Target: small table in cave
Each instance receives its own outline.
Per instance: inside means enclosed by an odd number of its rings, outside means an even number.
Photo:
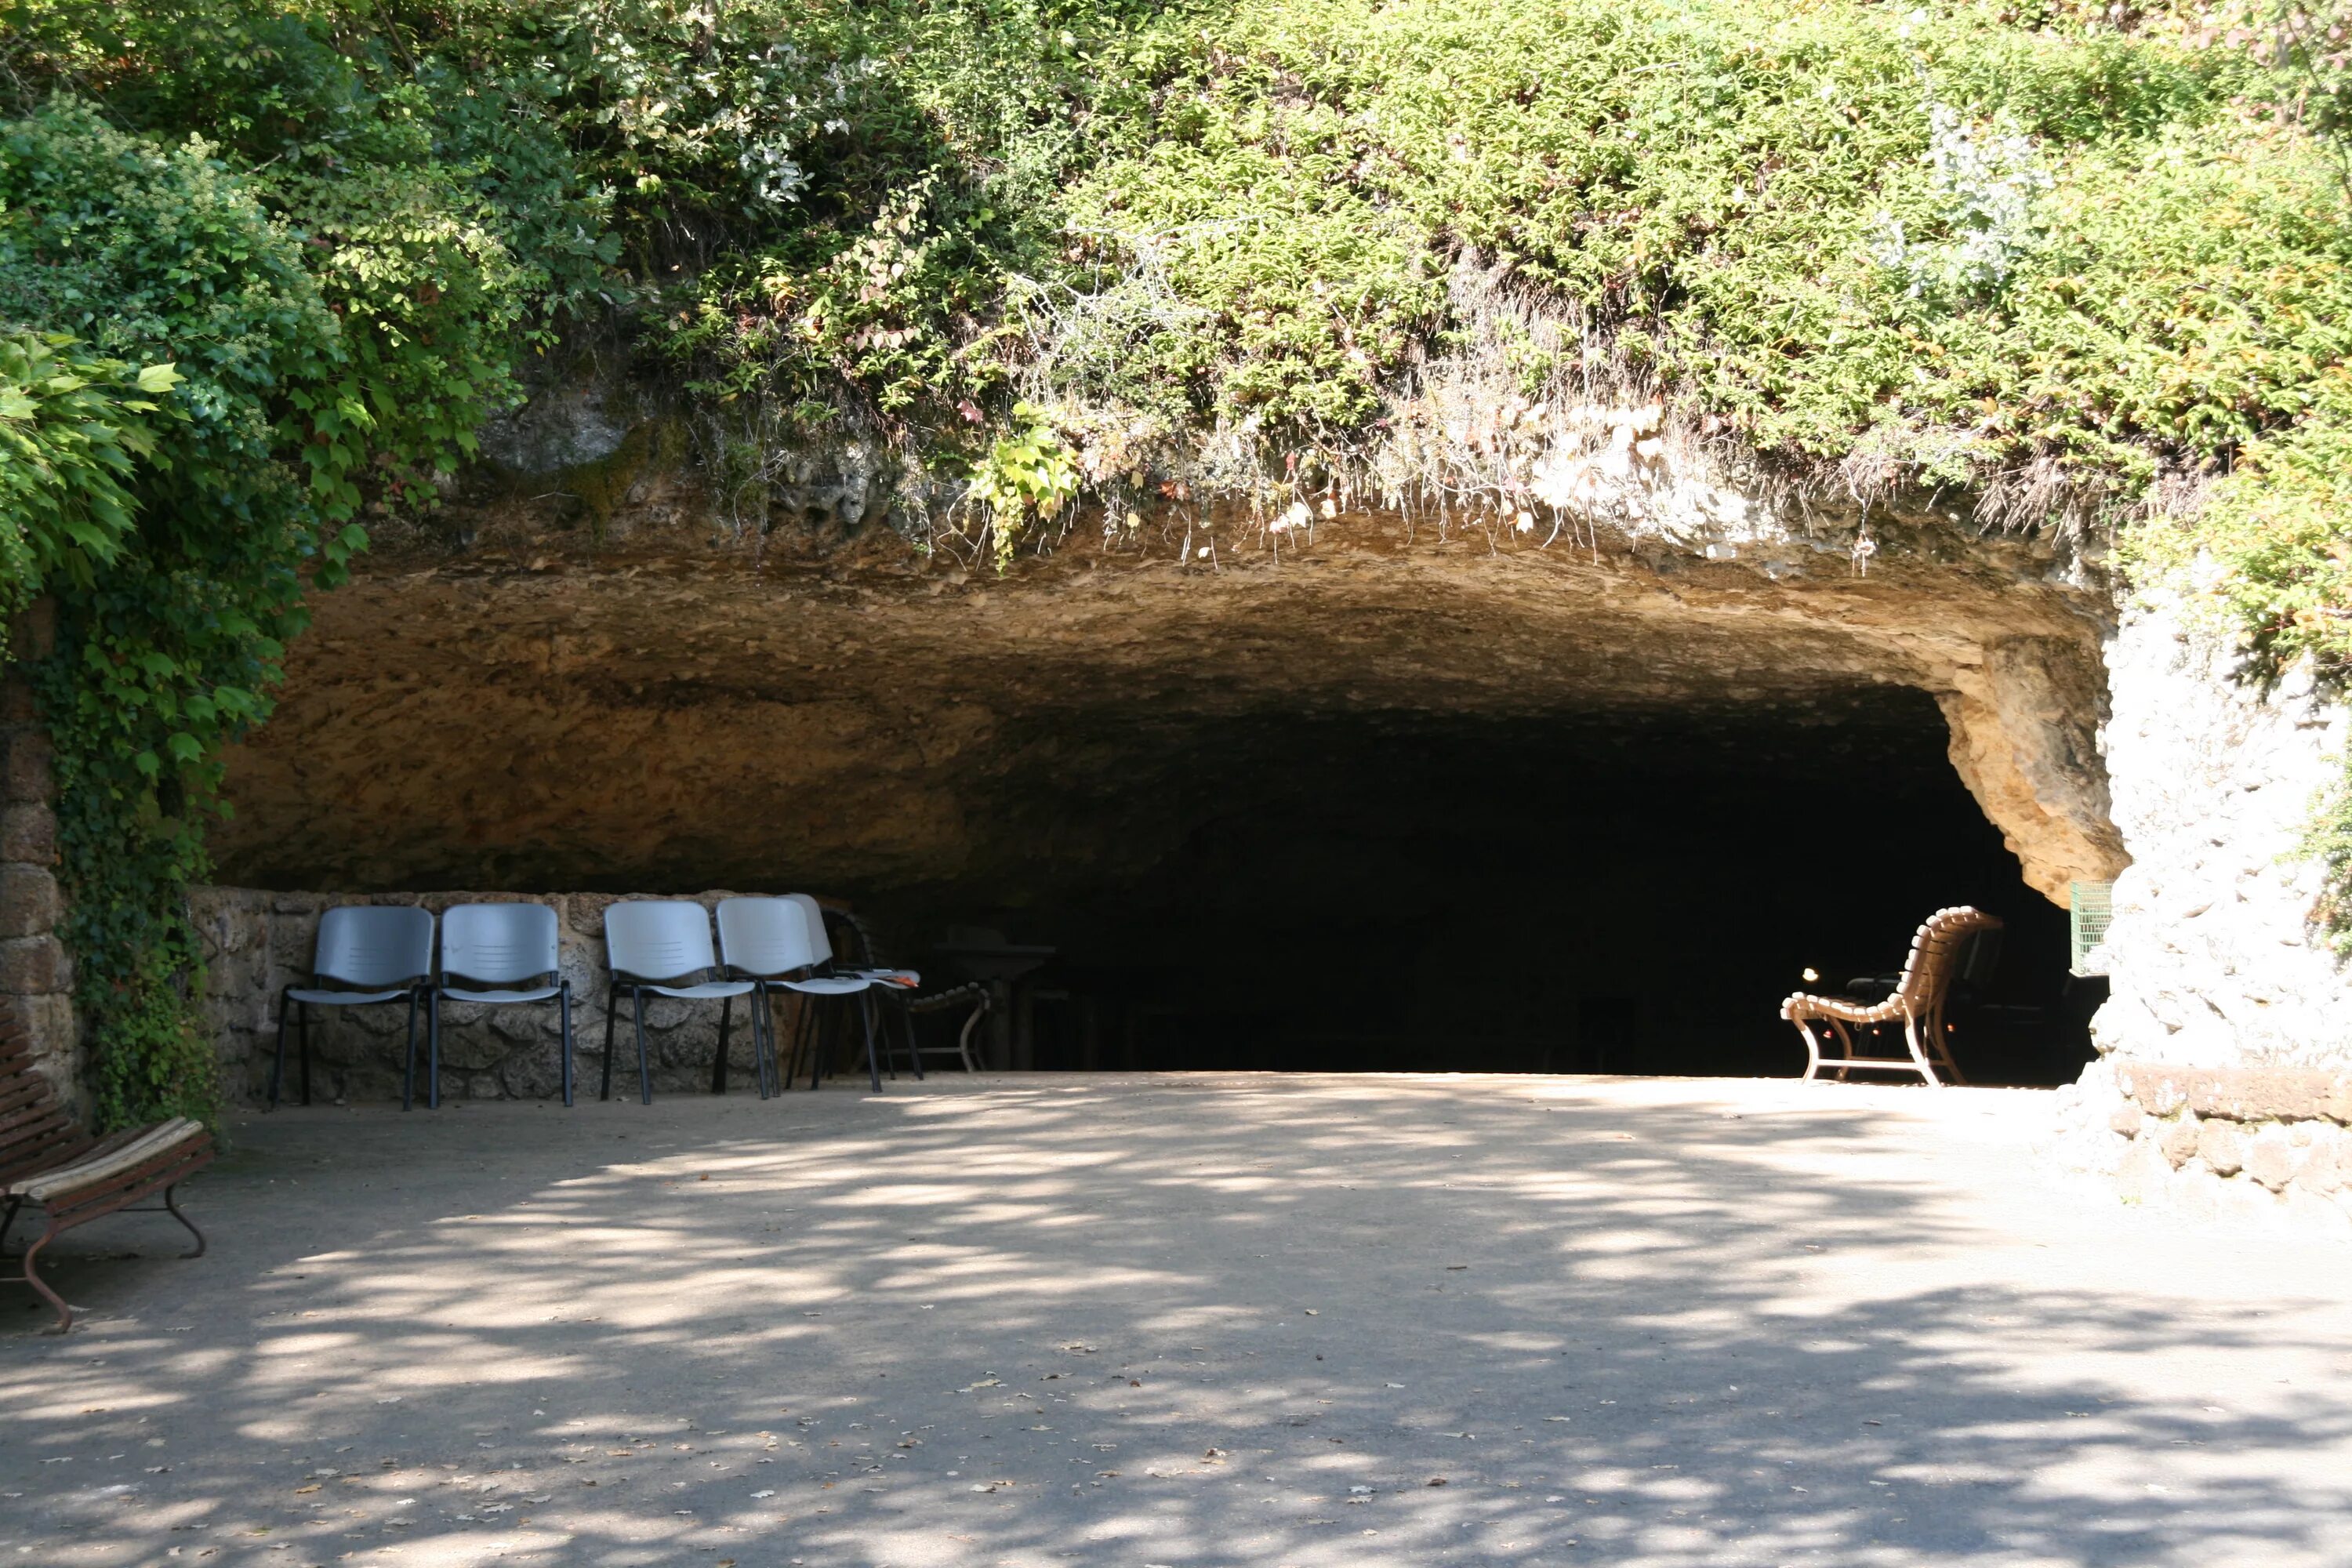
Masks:
[[[1034,1036],[1025,1016],[1017,1015],[1013,1005],[1014,984],[1054,956],[1058,949],[1048,945],[1019,944],[1002,942],[952,942],[937,944],[932,950],[964,979],[987,984],[991,1005],[989,1064],[992,1068],[1027,1070],[1034,1065]]]

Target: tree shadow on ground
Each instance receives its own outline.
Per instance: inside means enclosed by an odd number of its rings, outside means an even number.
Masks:
[[[290,1114],[248,1125],[243,1152],[198,1194],[215,1258],[123,1265],[100,1255],[163,1238],[128,1221],[58,1267],[68,1295],[103,1305],[87,1334],[6,1342],[0,1539],[47,1563],[2336,1563],[2352,1561],[2352,1396],[2273,1380],[2352,1351],[2339,1308],[2265,1297],[2257,1316],[2224,1279],[2166,1293],[2158,1259],[2126,1258],[2110,1281],[2064,1246],[2102,1223],[2060,1194],[2011,1227],[1966,1190],[1969,1139],[1900,1112],[1900,1095],[1646,1088],[1634,1102],[1544,1079],[962,1080],[927,1091],[586,1108]]]

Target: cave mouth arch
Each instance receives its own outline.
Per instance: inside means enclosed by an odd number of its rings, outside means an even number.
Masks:
[[[1740,1076],[1797,1072],[1803,1054],[1775,1007],[1811,966],[1829,987],[1898,967],[1912,927],[1937,906],[1974,902],[2009,922],[2000,965],[1989,987],[1955,1013],[1962,1063],[1972,1081],[2023,1086],[2071,1082],[2088,1058],[2088,998],[2066,975],[2066,915],[2035,891],[1950,764],[1946,719],[1933,698],[1908,687],[1820,690],[1799,701],[1493,714],[1417,711],[1277,711],[1217,718],[1097,710],[1042,717],[994,789],[999,849],[961,878],[869,893],[866,905],[905,949],[973,921],[1057,952],[1025,991],[1021,1066],[1045,1068],[1573,1071]]]
[[[2095,733],[2105,703],[2096,596],[2058,582],[2012,542],[1977,541],[1968,560],[1890,558],[1859,572],[1421,540],[1393,517],[1345,518],[1311,551],[1212,569],[1073,548],[997,579],[903,552],[809,562],[646,547],[559,564],[541,555],[383,554],[317,605],[312,629],[292,650],[278,715],[228,762],[233,816],[215,837],[224,882],[310,893],[817,891],[875,916],[898,961],[920,961],[951,926],[989,927],[1059,952],[1039,980],[1033,1066],[1444,1068],[1711,1073],[1796,1071],[1797,1042],[1775,1010],[1810,966],[1832,984],[1895,968],[1915,924],[1937,906],[1974,901],[2010,921],[1998,1007],[1961,1017],[1963,1067],[1988,1082],[2067,1082],[2088,1057],[2080,996],[2066,992],[2065,889],[2120,868]]]

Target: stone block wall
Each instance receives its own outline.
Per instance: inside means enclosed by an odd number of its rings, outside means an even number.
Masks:
[[[2126,1201],[2151,1204],[2190,1215],[2317,1231],[2352,1241],[2352,1071],[2302,1068],[2196,1068],[2115,1058],[2095,1064],[2064,1097],[2065,1145],[2075,1163],[2113,1178]]]
[[[353,904],[415,905],[436,912],[467,902],[535,901],[557,910],[562,972],[571,984],[579,1093],[593,1098],[603,1064],[604,1014],[609,989],[602,923],[604,910],[624,895],[567,893],[535,896],[454,892],[344,897],[207,886],[192,895],[194,921],[204,940],[209,973],[205,1004],[219,1047],[224,1091],[231,1102],[266,1103],[283,988],[309,980],[320,916],[330,906]],[[444,1099],[554,1098],[561,1093],[559,1010],[551,1003],[504,1007],[450,1004],[441,1013],[441,1081]],[[405,1005],[310,1009],[314,1100],[395,1100],[401,1095],[407,1023]],[[649,998],[646,1010],[648,1051],[656,1092],[707,1091],[719,1041],[719,1005]],[[740,1001],[734,1008],[730,1056],[730,1089],[755,1086],[749,1011]],[[636,1057],[627,1003],[624,1002],[615,1028],[614,1093],[635,1092]],[[298,1041],[289,1025],[284,1098],[295,1101],[299,1092]],[[424,1100],[425,1025],[419,1009],[417,1101]],[[779,1038],[789,1041],[790,1003],[777,1006]],[[709,909],[730,894],[714,890],[692,897]]]
[[[35,1064],[76,1116],[87,1116],[89,1107],[79,1026],[73,1005],[74,966],[55,931],[65,908],[56,872],[58,861],[53,750],[37,719],[31,690],[13,669],[0,684],[0,1008],[21,1024],[31,1039]],[[27,607],[13,629],[16,657],[23,658],[44,655],[53,640],[53,608],[46,600]]]

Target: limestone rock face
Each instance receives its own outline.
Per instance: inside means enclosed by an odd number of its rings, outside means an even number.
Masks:
[[[2342,750],[2352,730],[2343,707],[2324,700],[2296,674],[2266,699],[2233,679],[2228,651],[2185,623],[2178,608],[2160,602],[2126,616],[2106,653],[2113,712],[2103,736],[2117,824],[2133,860],[2115,887],[2115,918],[2104,947],[2114,992],[2094,1026],[2101,1049],[2137,1060],[2210,1068],[2268,1065],[2320,1068],[2352,1067],[2352,981],[2316,939],[2311,917],[2320,889],[2318,866],[2294,853],[2320,792],[2340,777]]]
[[[1835,530],[1698,547],[1598,533],[1580,541],[1344,511],[1289,531],[1206,514],[1080,534],[1004,574],[912,548],[882,527],[827,548],[640,531],[599,547],[577,536],[483,533],[480,549],[415,539],[371,556],[351,585],[316,597],[314,628],[293,648],[278,717],[230,762],[235,816],[215,840],[224,879],[277,888],[582,887],[636,890],[730,884],[882,888],[1021,861],[1059,798],[1137,805],[1095,847],[1109,855],[1174,830],[1138,755],[1184,747],[1188,725],[1327,714],[1479,715],[1638,727],[1643,714],[1812,713],[1827,723],[1901,689],[1929,694],[1946,717],[1952,763],[2046,897],[2123,865],[2095,734],[2104,710],[2105,588],[2058,572],[2046,552],[1945,525],[1881,529],[1865,575]]]

